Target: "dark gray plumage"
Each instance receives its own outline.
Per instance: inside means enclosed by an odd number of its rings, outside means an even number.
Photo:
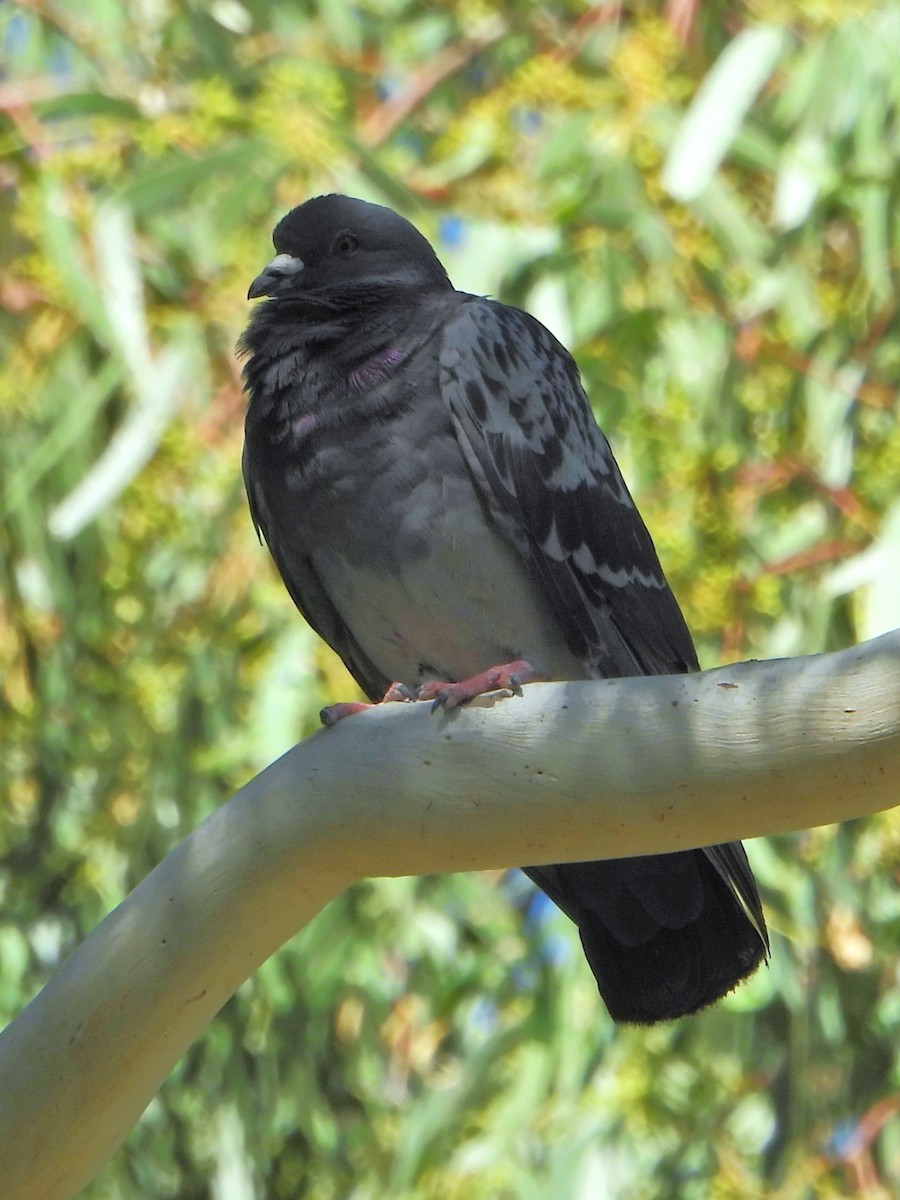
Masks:
[[[379,700],[394,680],[414,690],[427,680],[462,681],[498,664],[525,659],[539,676],[567,679],[681,672],[698,668],[691,639],[647,532],[585,397],[574,362],[559,342],[534,318],[514,308],[455,290],[428,242],[408,222],[388,209],[343,196],[324,196],[295,208],[275,228],[276,257],[250,287],[250,298],[265,296],[241,341],[249,394],[243,472],[253,517],[300,612],[341,657],[370,699]],[[758,891],[741,844],[677,854],[527,869],[527,873],[575,921],[602,995],[615,1020],[648,1023],[695,1011],[722,996],[756,968],[769,946]]]

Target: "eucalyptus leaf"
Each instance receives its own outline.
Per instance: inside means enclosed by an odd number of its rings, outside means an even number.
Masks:
[[[683,202],[695,200],[708,185],[726,154],[746,114],[778,63],[786,44],[785,32],[779,27],[762,25],[744,31],[731,41],[703,82],[676,136],[663,170],[663,185],[673,197]]]

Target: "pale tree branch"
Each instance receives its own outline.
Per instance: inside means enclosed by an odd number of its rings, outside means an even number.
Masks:
[[[896,805],[900,770],[900,632],[837,654],[736,666],[689,676],[529,686],[522,698],[492,698],[452,714],[432,714],[427,706],[389,705],[310,737],[255,778],[198,828],[91,934],[0,1039],[0,1158],[3,1196],[63,1200],[77,1194],[124,1138],[177,1060],[243,980],[334,897],[361,877],[447,872],[670,851],[727,840],[778,833],[862,816]]]

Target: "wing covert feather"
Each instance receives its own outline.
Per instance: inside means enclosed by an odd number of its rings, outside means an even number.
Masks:
[[[681,672],[698,668],[688,629],[662,572],[652,540],[629,493],[608,444],[595,421],[571,356],[541,324],[523,311],[473,297],[444,328],[439,368],[441,392],[450,410],[463,451],[490,515],[519,549],[560,624],[571,649],[596,677]]]

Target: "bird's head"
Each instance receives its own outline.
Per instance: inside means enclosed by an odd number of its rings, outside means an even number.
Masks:
[[[340,194],[316,197],[291,210],[276,226],[272,237],[277,254],[250,286],[248,298],[270,297],[274,300],[309,300],[338,306],[349,301],[371,301],[398,291],[420,292],[424,289],[450,289],[452,285],[429,242],[409,222],[389,208]]]

